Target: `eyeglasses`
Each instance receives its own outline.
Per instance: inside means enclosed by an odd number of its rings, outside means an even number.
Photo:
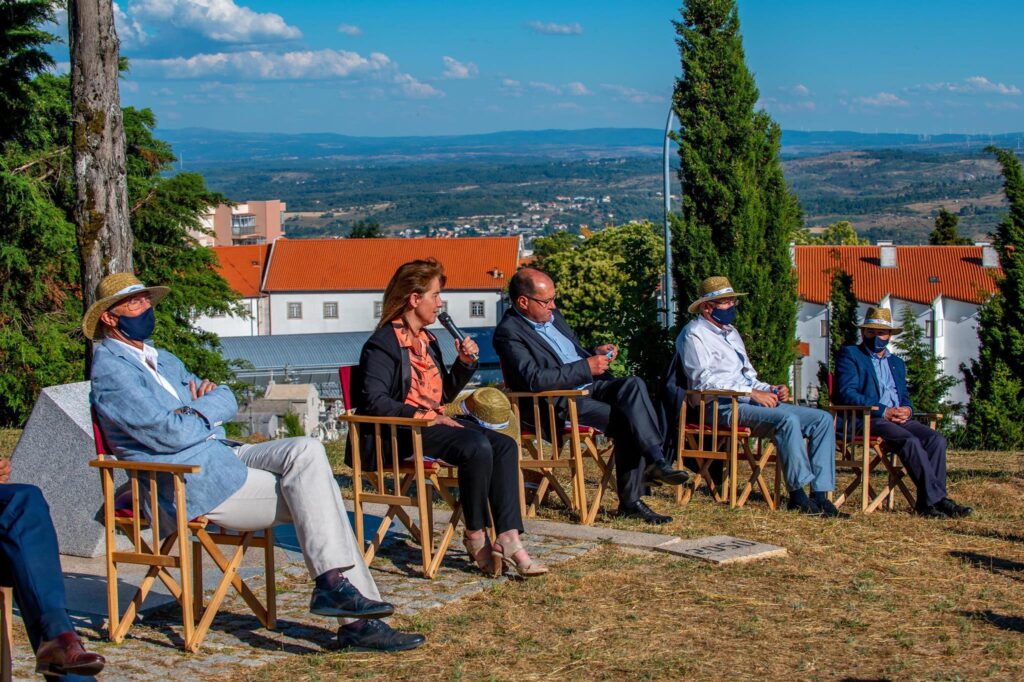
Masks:
[[[526,295],[527,299],[534,301],[539,304],[543,307],[546,308],[553,304],[556,300],[556,296],[554,295],[549,298],[545,299],[541,299]]]
[[[123,301],[118,305],[124,310],[128,312],[133,313],[143,309],[151,305],[151,296],[148,292],[143,294],[137,295]]]

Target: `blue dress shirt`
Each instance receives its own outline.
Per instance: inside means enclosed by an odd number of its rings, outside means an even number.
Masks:
[[[881,357],[872,352],[870,356],[878,384],[881,404],[887,407],[899,407],[899,394],[896,385],[889,363],[888,359],[891,353],[886,349]]]

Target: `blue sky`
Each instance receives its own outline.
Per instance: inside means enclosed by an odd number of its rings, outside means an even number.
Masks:
[[[219,0],[120,0],[116,5],[123,54],[131,59],[132,72],[122,84],[123,103],[153,108],[162,128],[197,126],[242,131],[317,132],[386,136],[472,133],[519,129],[663,126],[674,80],[681,73],[671,20],[678,18],[680,2],[660,0],[582,0],[488,2],[457,0],[349,0],[345,1]],[[968,3],[945,0],[739,0],[739,10],[748,66],[755,74],[764,107],[787,129],[981,134],[1024,130],[1024,2],[1003,0]]]

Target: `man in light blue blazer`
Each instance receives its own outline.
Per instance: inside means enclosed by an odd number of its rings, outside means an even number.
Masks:
[[[913,419],[913,406],[908,392],[906,364],[902,359],[887,349],[892,335],[901,333],[902,328],[893,326],[890,309],[881,307],[868,308],[861,330],[862,344],[843,346],[837,359],[834,381],[837,404],[871,406],[876,408],[871,419],[871,434],[884,439],[888,446],[895,450],[917,489],[916,512],[923,516],[935,518],[962,517],[970,515],[973,509],[957,504],[946,495],[946,440],[940,433]]]
[[[362,558],[322,445],[313,438],[293,438],[252,445],[227,440],[223,424],[235,417],[238,405],[230,389],[192,375],[175,355],[146,344],[156,326],[153,308],[169,291],[166,287],[145,287],[133,274],[117,273],[105,277],[98,286],[97,299],[83,318],[83,333],[96,342],[91,373],[91,398],[101,428],[114,455],[125,460],[200,465],[200,473],[186,476],[186,512],[189,519],[203,515],[219,526],[240,531],[255,530],[283,523],[293,523],[311,576],[315,580],[310,609],[315,614],[339,618],[338,638],[340,646],[385,651],[409,650],[423,644],[425,637],[398,632],[379,619],[393,614],[393,606],[382,600]],[[175,512],[170,480],[158,483],[159,506],[171,515]]]

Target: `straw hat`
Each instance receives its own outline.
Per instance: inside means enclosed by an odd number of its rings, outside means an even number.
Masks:
[[[169,293],[169,288],[161,286],[146,287],[133,273],[113,273],[103,278],[97,288],[97,299],[89,308],[83,318],[82,325],[83,334],[89,339],[95,340],[100,316],[105,312],[122,301],[142,292],[149,292],[153,307]]]
[[[882,307],[871,307],[866,311],[864,322],[858,327],[862,329],[872,329],[882,331],[887,331],[893,334],[898,334],[902,332],[902,328],[893,326],[890,309]]]
[[[701,283],[698,289],[698,298],[688,306],[688,313],[695,314],[702,303],[731,297],[746,296],[746,293],[735,292],[727,277],[714,276],[706,279]]]
[[[450,417],[467,416],[473,419],[480,425],[508,436],[514,439],[519,439],[519,426],[513,418],[511,405],[506,395],[498,389],[493,387],[482,387],[470,392],[465,392],[461,394],[451,403],[445,407],[444,413]]]

